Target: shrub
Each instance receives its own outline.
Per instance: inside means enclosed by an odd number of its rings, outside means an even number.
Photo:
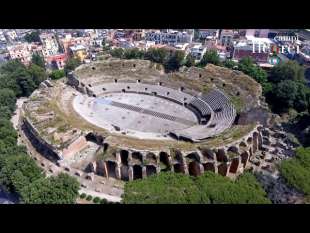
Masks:
[[[107,204],[109,202],[104,198],[100,200],[100,204]]]
[[[88,195],[86,198],[87,201],[90,201],[94,198],[90,195]]]
[[[94,203],[99,203],[100,202],[100,198],[99,197],[95,197],[93,200]]]
[[[64,70],[56,70],[52,71],[52,73],[50,74],[50,78],[54,80],[60,79],[61,78],[65,76],[65,74]]]
[[[86,198],[86,194],[84,193],[83,192],[80,196],[80,198],[85,199]]]

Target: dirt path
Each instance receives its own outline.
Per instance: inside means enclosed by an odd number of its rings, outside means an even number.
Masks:
[[[18,130],[18,126],[21,110],[21,108],[23,104],[27,99],[28,98],[20,98],[18,99],[17,100],[16,105],[16,109],[13,116],[12,115],[11,121],[15,130]]]

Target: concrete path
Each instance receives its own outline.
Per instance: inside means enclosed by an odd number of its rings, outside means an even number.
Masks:
[[[120,202],[121,200],[122,199],[118,196],[114,196],[103,193],[101,193],[94,191],[83,188],[82,187],[79,191],[80,194],[85,193],[86,195],[90,195],[94,197],[98,197],[102,199],[103,198],[109,201],[110,202]]]

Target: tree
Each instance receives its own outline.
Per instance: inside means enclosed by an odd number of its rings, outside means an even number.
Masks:
[[[40,35],[39,31],[34,31],[30,33],[29,33],[24,36],[24,39],[29,43],[34,42],[38,42],[42,41],[40,39]]]
[[[149,48],[145,55],[145,59],[150,60],[157,63],[164,64],[165,61],[168,56],[168,52],[169,53],[167,49],[161,48]]]
[[[186,57],[185,62],[185,66],[190,67],[195,65],[195,58],[189,53]]]
[[[173,173],[169,172],[165,172],[157,175],[144,180],[135,180],[131,182],[126,183],[124,192],[123,201],[126,204],[166,204],[189,203],[200,203],[200,198],[199,191],[191,177],[180,174]]]
[[[110,52],[111,56],[113,57],[120,58],[120,59],[124,57],[124,49],[120,48],[114,48],[116,49],[112,49]]]
[[[244,204],[248,203],[263,204],[270,203],[270,200],[267,198],[266,193],[253,175],[248,173],[243,174],[242,176],[235,181],[233,181],[226,177],[221,176],[211,172],[207,172],[196,178],[182,174],[169,172],[164,172],[144,180],[137,180],[125,184],[123,199],[124,204],[152,204],[179,203],[183,204],[188,203],[193,203],[197,204],[202,203],[208,203],[235,204],[240,203]]]
[[[216,50],[210,50],[206,52],[203,56],[203,57],[200,62],[199,65],[200,66],[204,67],[205,66],[209,63],[216,65],[220,65],[220,59],[218,55]]]
[[[267,204],[272,202],[266,197],[266,194],[256,179],[252,174],[246,173],[244,174],[234,182],[230,180],[226,177],[220,176],[212,172],[207,172],[201,176],[197,177],[197,184],[201,193],[203,203],[222,204]]]
[[[35,65],[42,67],[40,68],[45,68],[45,63],[44,58],[37,53],[34,53],[32,56],[31,63],[33,64],[37,64]]]
[[[36,87],[38,87],[40,83],[48,78],[48,76],[45,69],[40,66],[39,66],[35,64],[31,64],[28,68],[28,71],[30,74],[34,83],[35,83]]]
[[[3,161],[3,165],[0,171],[0,183],[6,187],[11,191],[20,192],[24,186],[26,186],[38,179],[43,177],[42,171],[35,163],[30,157],[23,155],[13,155],[6,157]]]
[[[309,183],[310,177],[310,148],[303,148],[301,147],[296,150],[296,157],[295,157],[291,159],[282,161],[280,165],[280,172],[289,185],[291,185],[301,191],[306,195],[310,195],[310,181]]]
[[[8,88],[12,89],[17,97],[24,96],[29,96],[35,88],[37,88],[40,83],[48,77],[44,69],[32,63],[29,67],[27,67],[17,60],[13,60],[8,62],[1,66],[0,71],[2,72],[2,76],[0,76],[0,88]]]
[[[66,74],[71,71],[72,71],[81,64],[80,60],[76,58],[70,58],[66,61],[66,65],[64,66],[64,70]]]
[[[304,68],[294,61],[287,61],[289,62],[284,62],[280,63],[272,68],[270,74],[269,80],[274,83],[278,83],[282,81],[289,80],[301,82],[304,82],[305,80],[304,74],[305,72]]]
[[[285,110],[286,112],[289,108],[293,108],[296,97],[297,96],[298,88],[295,82],[291,80],[286,80],[277,84],[273,90],[273,94],[275,99],[273,102],[277,103],[278,108],[281,108],[281,110]]]
[[[165,62],[164,64],[165,70],[169,72],[172,71],[177,71],[182,64],[184,59],[184,52],[182,51],[177,50],[173,52],[172,53]]]
[[[37,179],[36,181],[23,188],[21,192],[21,196],[24,203],[29,204],[74,204],[79,195],[78,193],[79,189],[79,184],[76,178],[70,176],[66,174],[60,173],[57,177],[53,177]]]
[[[129,48],[131,49],[126,49],[124,52],[123,57],[126,59],[143,59],[144,57],[144,52],[140,50],[137,48]]]
[[[267,73],[261,68],[255,64],[254,63],[251,57],[245,57],[240,60],[238,64],[238,69],[251,77],[261,84],[263,90],[263,94],[266,94],[272,90],[272,85],[268,82]]]
[[[234,67],[238,67],[238,64],[235,62],[229,59],[228,59],[224,61],[223,64],[224,66],[230,69],[233,69]]]
[[[274,85],[274,87],[271,92],[268,96],[268,102],[269,102],[274,106],[274,110],[276,111],[283,112],[287,111],[289,108],[293,108],[300,112],[303,111],[307,110],[307,109],[309,105],[309,98],[310,92],[308,88],[302,83],[291,80],[286,80],[278,83]]]
[[[3,88],[5,89],[0,89],[0,106],[3,107],[8,107],[11,113],[13,113],[15,111],[15,107],[16,97],[14,91],[8,88]]]

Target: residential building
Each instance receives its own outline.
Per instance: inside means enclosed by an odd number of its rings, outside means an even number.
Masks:
[[[42,43],[43,48],[42,53],[43,51],[43,56],[46,57],[53,55],[55,55],[59,53],[59,46],[56,37],[53,33],[41,33],[40,35],[40,39]]]
[[[71,46],[70,49],[70,55],[73,57],[78,59],[82,62],[84,61],[88,54],[85,46],[81,45],[74,45],[76,46]]]
[[[253,45],[249,44],[245,42],[240,42],[234,47],[232,59],[233,61],[237,62],[243,58],[250,57],[260,66],[265,67],[270,67],[274,65],[270,65],[269,60],[269,51],[266,50],[266,52],[257,52],[253,53]]]
[[[69,49],[71,46],[80,45],[84,46],[88,51],[89,48],[94,42],[89,36],[81,37],[72,37],[72,35],[68,33],[63,36],[63,38],[60,38],[59,41],[61,46],[64,53],[68,55],[70,54],[70,49]],[[101,44],[100,43],[102,42],[95,40],[95,43]]]
[[[173,30],[169,30],[163,31],[158,30],[154,31],[146,32],[146,37],[145,35],[146,40],[153,41],[155,41],[156,44],[166,44],[173,45],[177,43],[191,43],[193,39],[193,33],[188,33],[184,31],[182,32]]]
[[[220,34],[220,39],[219,41],[220,45],[225,46],[231,46],[233,44],[233,40],[234,34],[233,30],[222,30]]]
[[[150,41],[140,40],[142,41],[138,41],[134,42],[134,47],[135,47],[141,50],[146,51],[150,48],[154,46],[155,46],[155,41]]]
[[[64,67],[68,57],[67,54],[63,53],[59,53],[61,54],[52,55],[45,58],[45,60],[48,66],[49,67],[53,69],[63,69]]]
[[[202,39],[213,39],[213,40],[218,38],[219,36],[219,29],[199,29],[199,38]]]
[[[32,58],[33,53],[38,52],[36,53],[41,53],[42,49],[42,46],[36,44],[22,43],[16,43],[16,44],[8,46],[7,47],[8,52],[9,54],[9,58],[12,59],[16,59],[20,60],[23,64],[28,65],[30,62]]]
[[[196,60],[200,61],[205,53],[206,53],[207,49],[207,47],[202,45],[201,43],[192,43],[189,49],[189,52],[195,59]]]

